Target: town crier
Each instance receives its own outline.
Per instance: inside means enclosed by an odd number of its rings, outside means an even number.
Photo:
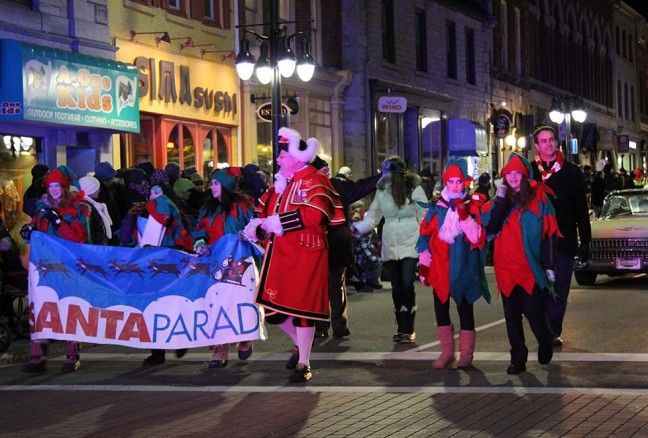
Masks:
[[[315,330],[314,324],[316,320],[327,321],[329,317],[328,278],[328,251],[326,235],[326,226],[344,225],[345,221],[342,206],[338,196],[328,178],[309,164],[316,156],[319,142],[313,137],[304,142],[297,131],[284,127],[279,130],[279,138],[277,163],[280,167],[274,183],[261,198],[255,212],[258,217],[250,221],[244,232],[248,240],[264,242],[266,251],[261,269],[257,292],[256,303],[265,307],[267,323],[278,325],[293,340],[294,348],[286,367],[294,372],[290,377],[290,382],[306,382],[312,377],[309,359]]]

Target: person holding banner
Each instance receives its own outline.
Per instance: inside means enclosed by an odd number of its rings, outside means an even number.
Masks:
[[[252,218],[253,214],[253,200],[237,192],[236,187],[241,175],[241,169],[233,166],[223,169],[216,169],[211,176],[211,196],[206,201],[199,213],[197,223],[193,232],[194,250],[200,256],[210,254],[208,246],[213,244],[226,234],[237,234],[245,228]],[[224,368],[228,362],[228,352],[230,344],[220,344],[213,347],[212,359],[208,363],[209,368]],[[244,341],[239,343],[238,356],[240,360],[246,360],[252,355],[253,349],[251,341]]]
[[[327,177],[308,164],[315,158],[319,143],[313,137],[304,142],[297,131],[282,126],[279,131],[277,164],[281,167],[275,177],[275,182],[261,198],[255,211],[258,216],[246,226],[244,234],[248,240],[255,242],[260,240],[266,243],[266,251],[262,265],[255,303],[265,306],[267,323],[276,324],[293,340],[294,348],[286,367],[293,371],[290,382],[305,382],[311,379],[310,353],[315,333],[315,321],[329,321],[328,274],[328,250],[325,227],[345,224],[344,211],[338,195]]]
[[[122,246],[158,246],[183,250],[189,252],[191,247],[191,237],[185,227],[178,209],[171,199],[164,195],[161,187],[156,185],[150,188],[149,200],[147,203],[139,202],[134,202],[123,219],[120,229],[120,242]],[[161,365],[165,363],[165,350],[159,349],[153,349],[150,356],[145,359],[142,364],[145,367]],[[142,231],[138,226],[138,218],[146,218],[146,225]],[[180,349],[175,352],[178,359],[186,355],[186,349]]]
[[[88,232],[90,224],[90,208],[77,193],[73,195],[70,191],[70,185],[76,177],[67,166],[59,166],[43,179],[47,192],[37,203],[37,210],[29,227],[23,227],[21,233],[25,238],[29,238],[32,230],[43,232],[68,240],[79,243],[88,243]],[[32,340],[30,344],[30,361],[22,367],[23,371],[29,373],[40,373],[45,372],[46,364],[44,342],[40,340]],[[74,372],[80,368],[80,342],[67,341],[66,358],[62,368],[63,373]]]

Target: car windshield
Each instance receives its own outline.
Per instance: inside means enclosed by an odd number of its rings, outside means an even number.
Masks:
[[[602,210],[601,217],[609,219],[619,216],[636,215],[648,215],[648,192],[642,191],[643,192],[614,193],[609,195],[605,200]]]

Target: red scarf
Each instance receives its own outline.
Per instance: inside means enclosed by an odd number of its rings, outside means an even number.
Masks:
[[[562,168],[563,162],[563,156],[562,152],[558,149],[554,163],[549,170],[546,170],[540,157],[540,153],[535,156],[535,160],[538,169],[542,177],[543,182],[547,180],[550,176],[557,172]]]

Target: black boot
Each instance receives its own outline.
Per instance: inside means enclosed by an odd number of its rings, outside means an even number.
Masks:
[[[395,311],[395,321],[397,325],[397,333],[393,335],[393,342],[397,343],[401,341],[401,339],[403,332],[403,321],[402,316],[400,311]]]
[[[415,343],[416,335],[414,329],[414,323],[416,311],[413,308],[411,311],[407,310],[401,312],[401,318],[403,321],[403,332],[401,336],[400,343],[406,344]]]

